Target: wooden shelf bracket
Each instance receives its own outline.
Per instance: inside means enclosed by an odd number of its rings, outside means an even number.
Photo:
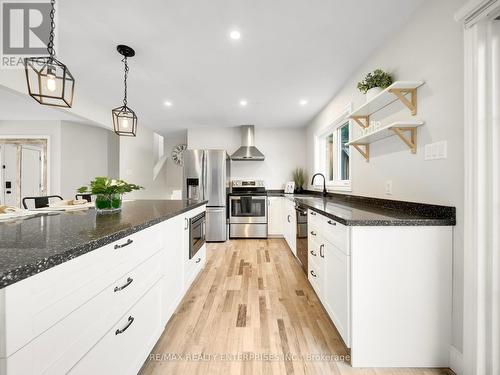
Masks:
[[[366,116],[351,116],[351,120],[352,118],[357,124],[363,128],[367,128],[369,125],[369,117],[368,115]]]
[[[369,144],[352,144],[353,147],[365,158],[368,163],[369,160]]]
[[[417,113],[417,90],[416,88],[410,89],[394,88],[396,89],[390,89],[389,92],[390,92],[397,96],[397,97],[410,111],[414,117]],[[410,93],[410,100],[405,96]]]
[[[414,154],[416,153],[417,135],[417,128],[415,127],[408,127],[404,128],[394,127],[390,129],[395,132],[402,141],[409,147],[411,152]],[[405,133],[406,132],[410,132],[410,137],[408,138]]]

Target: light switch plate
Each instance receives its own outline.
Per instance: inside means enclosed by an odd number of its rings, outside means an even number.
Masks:
[[[426,144],[424,148],[424,160],[429,160],[446,159],[447,157],[447,141],[441,141],[430,144]]]
[[[393,181],[390,180],[386,181],[386,186],[385,193],[388,195],[392,195],[392,182]]]

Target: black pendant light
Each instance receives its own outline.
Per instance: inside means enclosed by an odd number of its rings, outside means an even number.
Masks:
[[[135,51],[131,47],[124,45],[118,45],[116,50],[125,57],[121,60],[124,64],[124,93],[123,106],[113,109],[112,112],[113,124],[115,133],[121,136],[136,136],[137,124],[137,117],[134,111],[127,106],[127,79],[129,70],[127,60],[127,58],[135,56]]]
[[[74,78],[66,66],[55,58],[56,55],[54,47],[54,34],[55,24],[54,20],[55,10],[55,0],[51,0],[51,9],[50,16],[51,22],[49,38],[47,49],[49,56],[43,57],[32,57],[24,59],[26,77],[29,95],[41,104],[45,105],[61,107],[71,107],[73,99],[75,81]]]

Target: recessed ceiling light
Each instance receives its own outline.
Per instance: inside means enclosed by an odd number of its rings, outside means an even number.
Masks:
[[[308,100],[306,99],[301,99],[299,102],[300,105],[303,106],[304,106],[308,104]]]
[[[241,37],[241,33],[237,30],[231,30],[229,34],[230,38],[234,40],[239,40]]]
[[[244,107],[247,106],[248,103],[247,100],[243,99],[241,101],[240,99],[240,103],[239,101],[240,106]]]
[[[173,103],[169,101],[165,101],[164,104],[165,106],[170,107],[171,107]]]

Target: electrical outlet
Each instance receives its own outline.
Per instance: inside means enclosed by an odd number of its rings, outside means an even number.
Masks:
[[[441,141],[430,144],[426,144],[424,148],[424,160],[429,160],[446,159],[447,157],[447,141]]]
[[[386,185],[385,192],[387,195],[392,195],[392,182],[393,181],[390,180],[386,181]]]

